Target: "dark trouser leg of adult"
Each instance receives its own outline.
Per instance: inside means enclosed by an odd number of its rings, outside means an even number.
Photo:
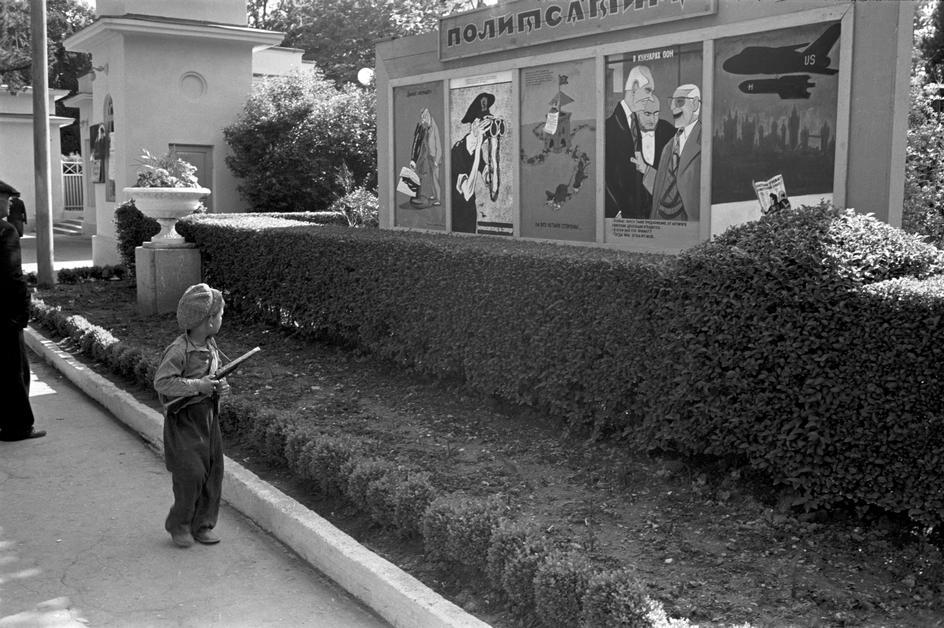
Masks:
[[[15,220],[8,221],[14,226],[18,233],[21,238],[24,234],[25,228],[25,224],[23,221]]]
[[[164,426],[164,446],[166,467],[172,473],[174,502],[165,522],[165,529],[170,533],[196,531],[202,527],[214,527],[217,518],[221,493],[223,461],[221,439],[217,415],[212,401],[206,400],[186,407],[166,419]]]
[[[31,433],[34,423],[34,418],[29,401],[30,373],[22,329],[7,329],[0,331],[0,400],[2,400],[3,410],[0,414],[0,439],[14,439]]]

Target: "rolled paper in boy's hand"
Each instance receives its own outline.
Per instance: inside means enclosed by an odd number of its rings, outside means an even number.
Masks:
[[[254,348],[238,357],[219,369],[211,378],[216,381],[220,380],[233,372],[237,369],[247,360],[255,354],[262,350],[258,346]],[[173,400],[166,405],[167,415],[176,412],[193,400],[203,395],[193,396],[179,397]]]

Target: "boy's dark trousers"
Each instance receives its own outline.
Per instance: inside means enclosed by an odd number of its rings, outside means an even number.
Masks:
[[[204,399],[169,415],[164,421],[164,451],[166,468],[172,473],[174,501],[166,520],[165,528],[168,532],[181,531],[197,532],[202,528],[212,528],[216,525],[220,503],[223,474],[222,440],[219,424],[218,400]]]

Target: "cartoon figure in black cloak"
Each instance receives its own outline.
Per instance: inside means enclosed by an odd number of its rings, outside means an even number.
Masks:
[[[491,114],[490,108],[495,103],[495,97],[492,93],[483,92],[478,94],[470,105],[461,122],[470,125],[469,132],[451,147],[452,192],[452,230],[456,232],[475,233],[478,217],[475,190],[480,173],[493,201],[497,199],[500,183],[498,156],[501,136],[505,134],[505,121]]]

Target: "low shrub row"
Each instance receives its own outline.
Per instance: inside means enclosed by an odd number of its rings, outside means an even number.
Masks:
[[[114,373],[144,386],[152,386],[157,365],[147,357],[147,353],[140,348],[131,346],[118,340],[108,331],[91,323],[81,315],[72,315],[62,312],[61,308],[50,306],[34,296],[31,303],[30,312],[31,319],[60,337],[70,340],[79,351],[95,360],[107,365]]]
[[[57,278],[57,282],[61,284],[74,284],[92,281],[107,280],[120,280],[128,277],[128,269],[122,265],[108,265],[104,266],[97,266],[61,269],[56,272]],[[37,275],[34,271],[26,274],[27,283],[32,284],[37,284]]]
[[[937,372],[944,346],[937,342],[944,308],[938,277],[944,268],[942,251],[870,217],[824,205],[784,211],[736,228],[675,258],[500,239],[304,225],[290,219],[240,215],[188,218],[177,229],[201,247],[206,281],[227,291],[228,302],[247,316],[315,337],[351,345],[426,375],[463,380],[474,391],[528,406],[597,435],[619,435],[641,449],[716,456],[766,472],[778,486],[794,491],[795,503],[808,509],[867,504],[909,515],[926,526],[944,522],[943,432],[940,428],[944,380]]]
[[[318,433],[309,417],[261,410],[251,401],[228,396],[221,407],[221,430],[250,444],[272,462],[286,466],[294,474],[326,494],[343,497],[378,524],[406,538],[421,536],[427,557],[449,569],[461,569],[484,578],[491,588],[505,597],[519,616],[549,627],[664,626],[688,626],[687,622],[668,619],[661,606],[646,596],[644,587],[627,569],[597,566],[578,544],[569,539],[549,537],[534,526],[514,520],[512,508],[498,497],[484,499],[444,493],[433,485],[428,473],[365,455],[366,446],[353,437]],[[70,339],[77,349],[110,367],[115,374],[151,386],[156,366],[141,350],[126,345],[80,315],[70,315],[35,298],[31,310],[32,318],[55,334]]]
[[[646,596],[644,585],[628,569],[603,566],[594,562],[579,544],[568,538],[548,536],[535,526],[514,519],[512,507],[499,497],[479,498],[441,492],[431,483],[429,474],[363,454],[365,447],[355,439],[325,434],[312,429],[310,417],[259,410],[254,403],[228,399],[221,411],[221,426],[226,433],[256,444],[260,453],[273,462],[286,465],[294,476],[308,481],[326,493],[342,497],[378,524],[406,538],[421,536],[426,556],[449,570],[483,578],[493,590],[503,595],[519,617],[555,628],[582,626],[589,628],[613,627],[688,626],[686,621],[668,619],[660,605]]]

